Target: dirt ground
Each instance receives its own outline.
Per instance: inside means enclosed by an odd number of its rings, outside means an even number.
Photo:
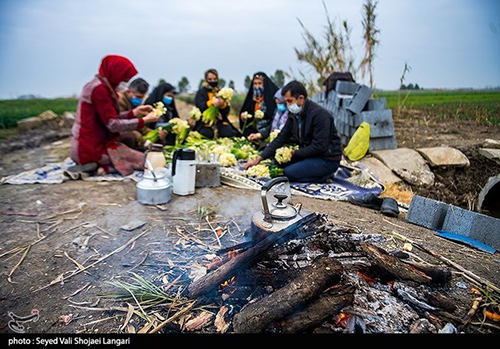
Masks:
[[[131,181],[111,182],[69,181],[59,185],[0,185],[0,224],[1,230],[0,257],[0,333],[11,333],[9,311],[20,316],[29,316],[34,308],[39,311],[39,321],[24,323],[26,333],[118,333],[125,316],[124,312],[86,310],[81,307],[127,307],[123,302],[102,298],[114,290],[107,281],[124,279],[132,270],[149,280],[173,279],[180,277],[181,282],[189,283],[189,263],[204,260],[222,246],[227,247],[243,241],[243,231],[249,226],[252,214],[261,207],[258,192],[227,187],[197,189],[194,195],[183,197],[174,196],[173,200],[165,206],[166,210],[140,205],[135,199],[135,183]],[[306,210],[327,214],[333,223],[351,228],[363,233],[380,233],[386,235],[388,241],[382,246],[388,250],[400,249],[403,244],[392,236],[395,231],[409,238],[497,286],[500,286],[499,253],[492,255],[436,237],[432,231],[406,222],[404,212],[396,218],[389,218],[376,211],[352,205],[346,202],[327,201],[296,196],[295,201],[301,202]],[[464,124],[460,122],[430,121],[410,117],[394,121],[399,146],[413,147],[439,145],[455,146],[462,150],[473,149],[487,138],[499,139],[499,128]],[[62,160],[69,155],[69,137],[54,142],[41,144],[37,148],[12,150],[0,158],[0,177]],[[197,207],[206,205],[217,206],[219,223],[230,225],[230,232],[219,240],[209,230],[206,235],[180,240],[177,228],[195,221]],[[458,315],[463,317],[470,308],[475,297],[471,290],[474,285],[460,273],[454,273],[452,281],[445,286],[456,302]],[[78,268],[75,261],[88,266],[99,258],[112,253],[108,258],[85,271],[49,286],[60,275]],[[145,225],[131,232],[119,228],[135,219],[146,221]],[[414,253],[430,263],[441,264],[437,259],[415,249]],[[147,232],[121,251],[113,252],[144,231]],[[16,248],[37,242],[27,250],[21,250],[16,254],[5,254]],[[68,325],[60,323],[60,315],[73,315],[73,319]],[[132,323],[138,331],[142,327],[136,318]],[[451,188],[459,195],[458,189]],[[471,326],[470,331],[478,330]]]

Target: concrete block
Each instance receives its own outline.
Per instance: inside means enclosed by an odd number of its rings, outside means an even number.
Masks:
[[[478,213],[450,205],[441,230],[452,233],[458,234],[479,241],[492,247],[500,251],[500,219]]]
[[[423,197],[418,195],[414,195],[411,202],[407,213],[406,220],[411,223],[425,227],[434,230],[442,230],[445,219],[450,205],[445,203],[428,198]]]
[[[362,85],[356,90],[356,91],[349,105],[346,109],[350,111],[355,114],[355,113],[359,113],[364,109],[370,98],[372,91],[368,86]]]
[[[370,143],[369,150],[371,152],[380,150],[395,149],[397,148],[397,142],[395,136],[394,136],[389,137],[377,138],[370,139]]]
[[[342,81],[337,81],[336,84],[335,91],[340,94],[353,95],[356,91],[360,85],[356,83],[352,82]]]
[[[394,127],[392,117],[392,110],[386,109],[387,110],[371,111],[365,111],[361,113],[363,120],[370,124],[370,138],[377,138],[390,137],[394,135]]]
[[[383,110],[387,109],[387,103],[386,98],[382,98],[378,99],[370,99],[368,102],[365,106],[364,111],[368,111]]]
[[[199,188],[208,187],[216,187],[221,185],[220,178],[220,164],[214,163],[204,162],[200,162],[196,164],[196,174],[195,187]]]

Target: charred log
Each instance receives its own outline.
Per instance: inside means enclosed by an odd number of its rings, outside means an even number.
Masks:
[[[302,310],[295,314],[287,318],[279,323],[283,333],[300,333],[319,326],[322,323],[329,318],[337,314],[345,307],[353,303],[354,297],[355,287],[351,285],[342,285],[341,287],[333,289],[322,295]]]
[[[302,269],[300,275],[285,286],[266,297],[260,300],[250,304],[241,310],[233,319],[233,325],[235,333],[259,333],[263,331],[272,323],[292,313],[319,295],[325,289],[339,282],[343,271],[342,265],[337,261],[323,255],[313,262],[313,264]]]
[[[429,284],[433,279],[424,273],[410,265],[408,265],[401,261],[396,257],[388,254],[388,253],[372,244],[362,242],[360,245],[363,250],[367,255],[373,264],[397,278],[403,280],[410,280],[422,284]]]

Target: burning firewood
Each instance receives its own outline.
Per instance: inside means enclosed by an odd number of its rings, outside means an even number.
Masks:
[[[283,287],[264,298],[248,305],[239,312],[233,319],[233,326],[236,333],[259,333],[266,329],[271,323],[280,319],[292,313],[301,306],[317,296],[325,289],[334,284],[338,283],[343,272],[342,264],[335,260],[324,256],[317,259],[308,267],[303,268],[299,276]]]

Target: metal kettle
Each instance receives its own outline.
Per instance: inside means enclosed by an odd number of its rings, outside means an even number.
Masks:
[[[251,227],[247,239],[255,241],[260,241],[269,233],[277,232],[298,221],[304,216],[301,213],[301,204],[293,205],[291,201],[291,192],[288,177],[277,177],[265,183],[261,188],[261,199],[262,209],[253,215]]]

